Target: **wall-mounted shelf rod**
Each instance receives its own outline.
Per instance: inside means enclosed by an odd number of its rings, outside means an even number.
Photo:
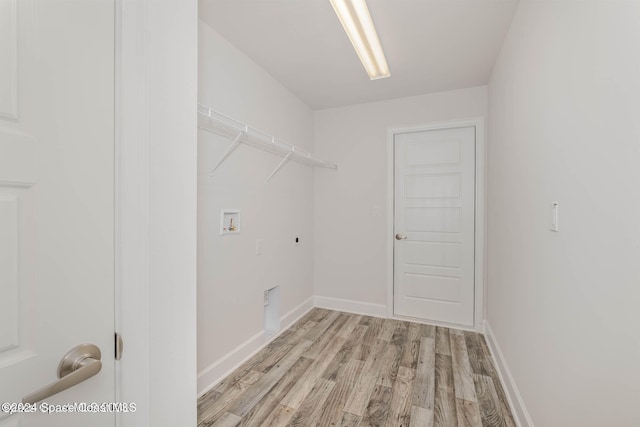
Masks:
[[[317,158],[313,154],[259,130],[251,127],[237,120],[223,114],[203,104],[198,104],[198,127],[203,130],[233,139],[233,143],[227,150],[215,167],[213,168],[212,173],[219,167],[240,144],[246,144],[263,150],[283,158],[283,159],[266,181],[271,179],[288,161],[295,161],[309,166],[333,169],[337,169],[337,165],[331,162]]]

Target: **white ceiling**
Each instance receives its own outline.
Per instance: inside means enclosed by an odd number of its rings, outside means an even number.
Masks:
[[[199,17],[266,70],[313,109],[319,109],[476,86],[486,84],[516,8],[518,0],[368,0],[369,9],[377,29],[391,72],[391,78],[370,81],[340,24],[328,0],[200,0]]]

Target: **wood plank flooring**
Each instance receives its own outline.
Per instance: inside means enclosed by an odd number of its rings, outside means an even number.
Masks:
[[[382,319],[314,308],[265,348],[198,400],[198,427],[273,426],[363,427],[368,426],[391,427],[516,427],[483,336],[475,333],[389,319]]]

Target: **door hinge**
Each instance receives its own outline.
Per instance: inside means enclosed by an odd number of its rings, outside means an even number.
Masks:
[[[114,335],[115,339],[115,360],[119,360],[122,358],[123,348],[123,341],[122,336],[118,333],[116,331]]]

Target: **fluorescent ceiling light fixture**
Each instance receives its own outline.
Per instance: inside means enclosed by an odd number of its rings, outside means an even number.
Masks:
[[[372,20],[365,0],[330,0],[332,5],[358,56],[371,80],[388,77],[391,75]]]

